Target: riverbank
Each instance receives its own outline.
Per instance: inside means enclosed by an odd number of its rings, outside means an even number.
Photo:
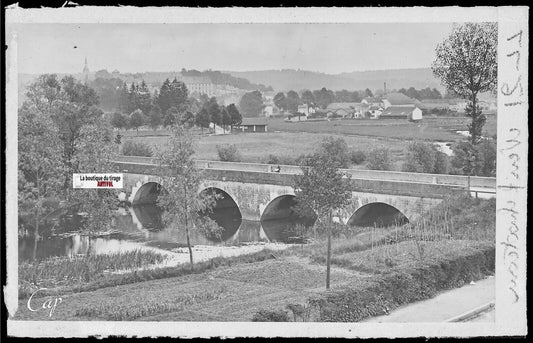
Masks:
[[[456,288],[494,273],[495,201],[461,197],[448,200],[423,215],[424,220],[399,227],[369,230],[352,237],[339,234],[332,242],[332,259],[331,290],[325,291],[325,240],[303,245],[278,245],[284,249],[272,250],[265,244],[261,250],[246,254],[212,258],[197,262],[192,271],[187,263],[171,267],[138,270],[122,274],[100,274],[97,279],[83,283],[39,291],[32,301],[44,302],[51,297],[62,297],[61,307],[52,318],[27,309],[27,297],[21,297],[16,319],[47,320],[151,320],[251,321],[258,312],[267,313],[262,320],[282,317],[286,320],[357,321],[383,314],[405,304],[429,298],[444,290]],[[293,309],[304,309],[297,313]]]

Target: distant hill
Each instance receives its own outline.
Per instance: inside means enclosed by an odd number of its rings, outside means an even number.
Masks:
[[[324,87],[334,90],[360,90],[368,88],[374,91],[378,89],[383,89],[385,81],[387,84],[387,89],[396,89],[414,87],[418,89],[429,87],[438,89],[443,91],[444,87],[440,84],[439,80],[434,77],[430,68],[418,68],[414,69],[399,69],[353,72],[337,74],[328,74],[309,71],[288,69],[280,70],[273,70],[242,72],[226,71],[231,75],[249,80],[249,82],[270,85],[276,91],[282,91],[308,89],[314,90]]]

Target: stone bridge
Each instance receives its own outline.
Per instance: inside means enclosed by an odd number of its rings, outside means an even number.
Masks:
[[[442,199],[455,193],[465,191],[465,177],[458,176],[353,170],[343,170],[352,176],[349,183],[352,191],[351,203],[340,213],[340,220],[345,223],[358,226],[402,224],[414,220],[426,210],[442,201]],[[213,161],[197,161],[197,166],[205,170],[205,179],[198,192],[210,189],[224,196],[217,203],[217,208],[237,207],[243,220],[259,221],[289,217],[292,212],[291,208],[294,204],[294,190],[292,186],[294,175],[302,172],[298,166],[279,166],[245,163],[233,163]],[[157,175],[157,162],[146,158],[128,158],[115,162],[124,174],[124,190],[121,195],[122,199],[136,205],[154,203],[161,189],[161,177]],[[491,194],[495,185],[495,178],[470,178],[471,188],[486,194]]]

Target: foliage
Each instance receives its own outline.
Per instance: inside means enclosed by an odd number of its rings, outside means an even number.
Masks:
[[[114,112],[112,117],[111,122],[112,126],[119,129],[123,129],[127,128],[129,124],[128,122],[128,118],[123,114],[119,112]]]
[[[242,116],[235,105],[235,104],[231,103],[227,108],[227,110],[230,116],[231,121],[230,126],[231,124],[231,127],[240,125],[242,122]]]
[[[407,154],[402,169],[407,172],[428,173],[444,174],[447,172],[446,155],[438,150],[433,144],[421,142],[411,142],[407,148]]]
[[[105,78],[103,77],[99,77],[97,72],[93,81],[90,81],[89,86],[94,89],[99,99],[99,107],[106,111],[114,111],[120,108],[120,102],[123,83],[122,79],[110,77]],[[128,114],[132,111],[127,111]]]
[[[324,109],[335,100],[335,96],[334,92],[323,87],[322,89],[313,91],[313,95],[317,106],[323,109]]]
[[[180,111],[185,110],[187,106],[188,96],[188,90],[183,82],[179,81],[175,78],[172,82],[167,78],[163,83],[159,91],[158,97],[156,101],[160,108],[163,113],[167,113],[168,110],[172,107],[176,107]]]
[[[147,144],[143,142],[138,142],[130,140],[126,140],[128,141],[125,141],[122,150],[122,154],[125,156],[139,156],[150,157],[153,155],[151,147]]]
[[[452,150],[454,155],[451,161],[452,170],[450,171],[454,174],[472,175],[481,176],[496,176],[496,143],[491,139],[483,139],[479,144],[475,145],[468,141],[459,142],[452,146]]]
[[[314,93],[309,90],[304,90],[301,95],[301,100],[303,104],[307,104],[309,106],[314,106],[315,102],[315,99],[313,94]]]
[[[390,155],[390,150],[385,148],[378,148],[373,150],[368,154],[367,161],[367,167],[372,170],[391,170],[393,169],[391,160]]]
[[[158,105],[155,105],[151,107],[148,118],[148,123],[153,130],[157,129],[159,125],[161,125],[163,120],[161,112],[161,110]]]
[[[175,229],[184,229],[186,233],[191,269],[193,269],[193,257],[190,239],[190,230],[197,230],[205,220],[201,215],[215,206],[217,198],[214,193],[206,192],[197,193],[203,178],[202,172],[197,168],[193,159],[194,149],[194,143],[191,134],[181,126],[173,127],[173,134],[168,140],[166,144],[158,154],[160,175],[165,176],[162,180],[162,187],[167,191],[158,198],[157,204],[164,209],[163,220],[166,224]],[[219,232],[210,233],[216,236]],[[209,228],[220,228],[213,226]]]
[[[115,167],[111,162],[116,151],[112,138],[112,131],[104,120],[103,113],[97,108],[98,98],[94,90],[70,76],[65,77],[59,81],[56,75],[42,75],[28,87],[28,100],[24,102],[19,115],[19,126],[21,130],[34,133],[19,135],[19,161],[24,163],[18,165],[20,173],[19,184],[20,199],[18,204],[22,209],[31,204],[31,196],[28,192],[35,193],[36,179],[34,169],[42,165],[39,175],[43,178],[38,182],[42,185],[54,185],[53,194],[71,204],[78,204],[78,211],[88,213],[91,220],[82,228],[87,232],[107,227],[111,219],[111,213],[118,203],[114,190],[88,189],[72,189],[72,173],[107,173],[115,171]],[[53,136],[47,137],[40,131],[45,128]],[[43,195],[43,188],[36,193]],[[30,139],[40,139],[32,143]],[[57,182],[63,185],[57,188]]]
[[[335,102],[360,102],[362,99],[359,94],[359,92],[355,91],[351,92],[344,89],[343,90],[335,92]]]
[[[327,136],[322,140],[321,144],[318,149],[317,153],[322,155],[330,160],[338,168],[347,168],[350,160],[349,150],[346,142],[342,137],[335,138],[332,136]]]
[[[494,247],[486,247],[480,246],[458,256],[450,256],[434,262],[425,264],[416,268],[398,268],[394,271],[371,281],[362,281],[312,297],[308,301],[319,313],[318,321],[355,322],[373,316],[386,314],[402,305],[432,297],[440,291],[457,287],[481,278],[494,272]]]
[[[140,109],[138,109],[136,110],[130,114],[129,121],[129,126],[137,130],[138,132],[139,127],[145,124],[145,119],[143,113]]]
[[[203,130],[203,128],[209,128],[210,118],[209,119],[209,114],[205,108],[202,108],[197,114],[195,118],[195,124]]]
[[[322,228],[327,228],[328,242],[328,260],[326,280],[326,288],[329,288],[330,272],[330,268],[329,261],[331,249],[330,245],[333,225],[332,218],[334,211],[338,211],[348,204],[351,197],[351,193],[349,185],[349,176],[346,177],[338,171],[339,163],[337,157],[326,153],[329,149],[343,146],[342,142],[337,140],[325,139],[320,148],[314,155],[306,159],[300,164],[303,174],[294,176],[294,185],[296,205],[293,209],[304,218],[311,208],[317,216],[315,224]]]
[[[436,59],[433,63],[432,67],[434,75],[440,78],[443,84],[454,93],[469,100],[470,103],[465,113],[473,119],[469,127],[471,143],[475,144],[479,142],[485,118],[478,105],[478,94],[482,92],[493,91],[496,85],[497,77],[497,23],[467,23],[460,26],[456,25],[447,39],[436,47]]]
[[[290,321],[287,311],[283,310],[259,310],[259,311],[255,313],[252,319],[252,322],[286,322]]]
[[[411,98],[419,100],[432,99],[442,99],[442,95],[436,88],[430,89],[432,88],[427,87],[423,89],[417,90],[413,87],[411,87],[407,89],[401,88],[398,92],[403,94]]]
[[[353,163],[358,165],[364,163],[366,159],[366,156],[364,152],[359,150],[355,151],[351,151],[350,154],[350,161]]]
[[[258,90],[246,93],[242,97],[239,103],[239,108],[245,117],[256,117],[261,115],[264,106],[263,104],[262,95]]]
[[[216,147],[217,151],[220,161],[229,162],[237,162],[241,161],[241,157],[237,147],[233,144],[225,146],[221,146],[217,145]]]
[[[298,105],[300,105],[301,101],[299,96],[297,92],[290,90],[292,91],[287,92],[286,101],[286,109],[292,113],[296,113],[298,109]]]
[[[285,95],[283,92],[279,92],[274,96],[273,100],[274,104],[280,109],[285,110],[287,110],[287,100]]]

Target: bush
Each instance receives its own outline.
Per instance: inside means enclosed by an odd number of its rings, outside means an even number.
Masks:
[[[366,156],[364,152],[359,150],[357,151],[352,151],[350,154],[350,158],[351,162],[358,165],[364,163],[366,159]]]
[[[290,321],[289,317],[287,312],[283,310],[261,310],[257,312],[253,315],[252,321],[255,322],[286,322]]]
[[[142,142],[137,142],[129,140],[130,141],[125,141],[123,146],[122,153],[125,156],[136,156],[151,157],[153,154],[151,147],[147,144]]]
[[[494,273],[495,263],[495,250],[493,246],[473,248],[470,252],[457,256],[447,258],[437,262],[429,263],[417,268],[399,269],[372,280],[360,280],[342,288],[334,289],[308,299],[309,304],[318,310],[319,316],[318,321],[335,322],[357,322],[369,317],[386,314],[400,306],[409,303],[430,298],[440,291],[455,288]]]
[[[241,161],[241,157],[238,151],[236,146],[233,144],[232,145],[222,146],[217,145],[216,147],[220,161],[229,162],[239,162]]]
[[[374,170],[393,170],[392,163],[390,157],[390,153],[389,149],[383,148],[379,148],[371,151],[368,156],[367,161],[368,161],[367,168]]]
[[[408,145],[406,158],[402,168],[403,171],[409,172],[442,174],[447,172],[447,156],[438,150],[433,144],[420,142],[414,142]]]
[[[342,138],[336,138],[329,136],[323,139],[319,148],[318,151],[319,154],[326,156],[332,160],[332,162],[336,164],[338,168],[347,168],[350,157],[346,141]]]
[[[456,144],[452,147],[454,155],[453,159],[451,160],[452,172],[454,174],[462,174],[467,175],[469,174],[479,176],[486,176],[488,177],[496,175],[496,142],[491,139],[483,139],[481,142],[475,145],[468,141],[463,141]]]

